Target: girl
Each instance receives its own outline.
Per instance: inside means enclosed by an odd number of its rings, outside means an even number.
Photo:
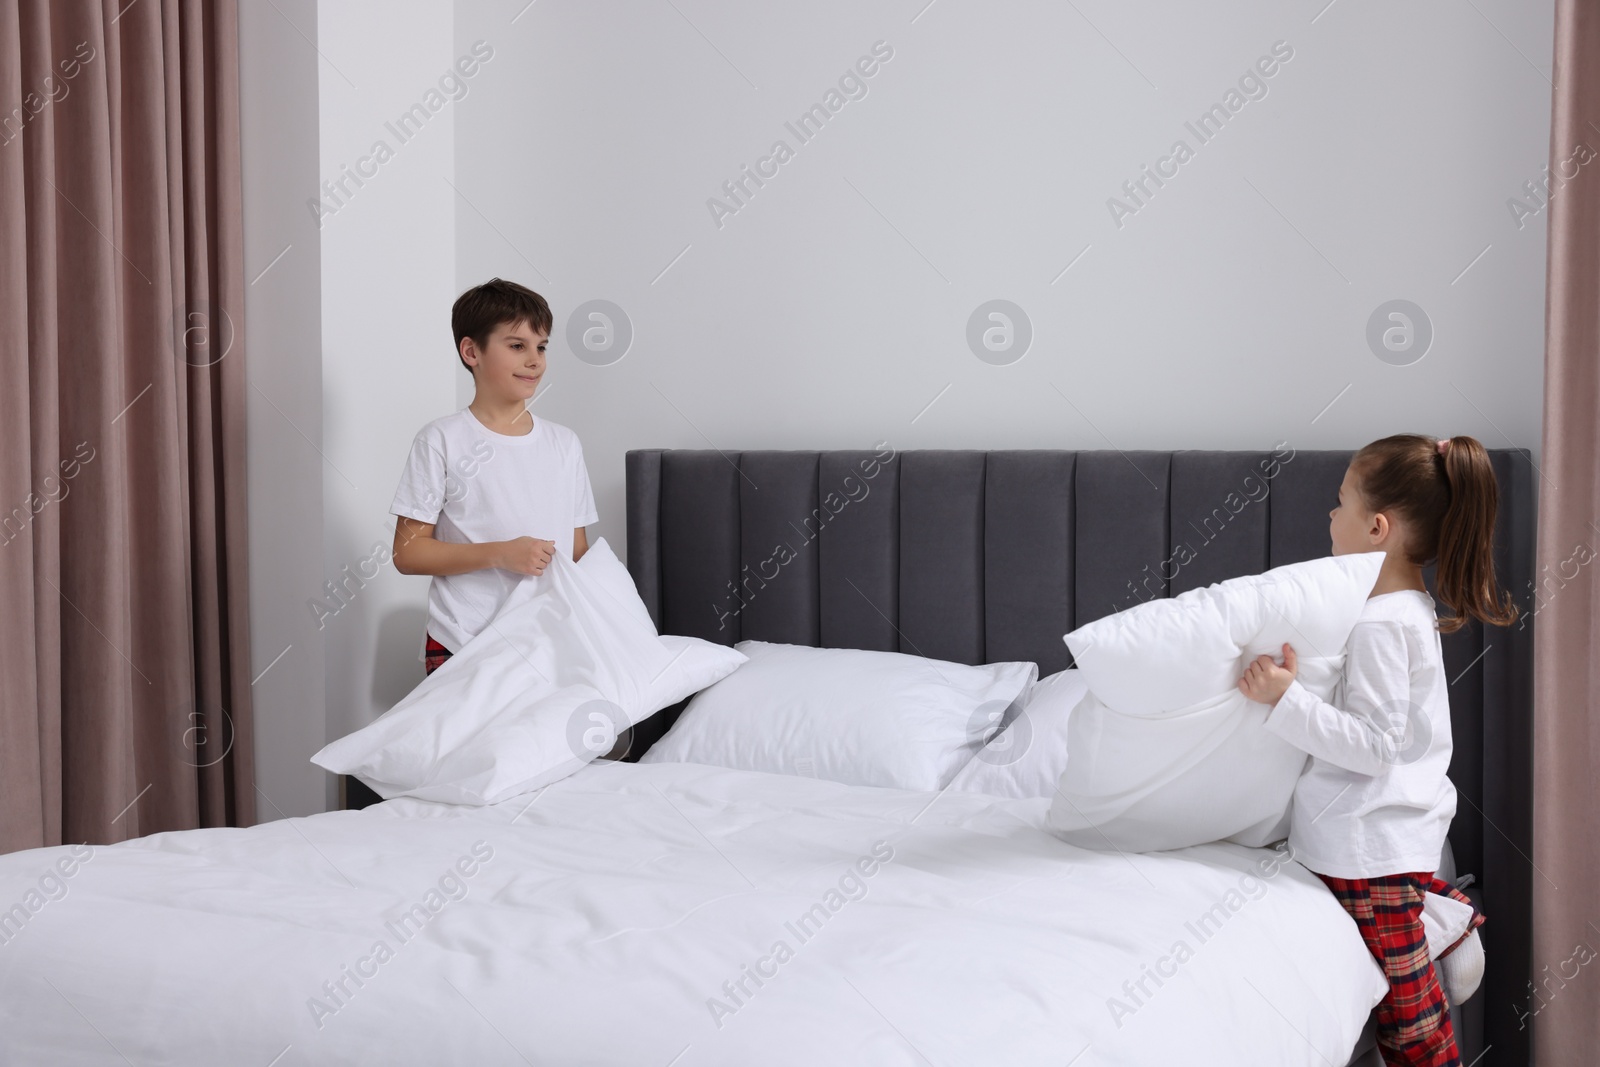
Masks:
[[[1438,440],[1408,433],[1372,442],[1354,454],[1329,522],[1333,554],[1384,551],[1378,582],[1349,638],[1338,707],[1322,702],[1298,683],[1295,650],[1285,643],[1282,665],[1263,655],[1247,667],[1238,685],[1249,699],[1272,706],[1265,726],[1312,757],[1295,788],[1289,840],[1298,860],[1321,877],[1356,923],[1392,987],[1377,1008],[1377,1040],[1386,1065],[1461,1067],[1448,1008],[1428,952],[1421,916],[1426,891],[1466,898],[1434,876],[1457,800],[1446,774],[1453,746],[1440,633],[1455,632],[1471,618],[1503,627],[1515,620],[1516,610],[1496,584],[1491,549],[1499,490],[1486,451],[1473,437]],[[1451,615],[1440,621],[1423,583],[1422,567],[1436,559],[1436,593]]]

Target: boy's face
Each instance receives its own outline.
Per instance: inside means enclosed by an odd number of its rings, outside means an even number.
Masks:
[[[547,335],[544,331],[534,332],[525,321],[497,325],[481,349],[469,338],[462,338],[462,356],[473,367],[477,386],[481,389],[488,389],[504,397],[526,400],[533,396],[545,372]]]

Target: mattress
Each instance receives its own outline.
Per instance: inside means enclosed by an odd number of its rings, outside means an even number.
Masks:
[[[327,1064],[904,1065],[1344,1065],[1386,987],[1353,924],[1318,879],[1277,851],[1221,843],[1144,856],[1082,850],[1045,832],[1045,801],[875,788],[695,765],[598,763],[538,792],[482,808],[406,800],[256,826],[159,834],[113,846],[42,849],[0,856],[0,997],[0,1062],[22,1064]]]

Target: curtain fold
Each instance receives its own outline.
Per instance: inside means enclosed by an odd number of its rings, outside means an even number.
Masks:
[[[1596,554],[1600,552],[1600,179],[1586,167],[1576,177],[1559,169],[1583,144],[1588,162],[1600,148],[1600,7],[1585,0],[1556,0],[1551,172],[1566,180],[1550,197],[1542,478],[1538,520],[1539,605],[1534,655],[1534,770],[1533,863],[1542,876],[1534,877],[1533,972],[1526,1002],[1514,1006],[1519,1016],[1532,1022],[1535,1063],[1553,1065],[1592,1063],[1600,1046],[1600,840],[1600,805],[1595,783],[1600,767],[1600,601]]]
[[[0,10],[0,116],[0,605],[0,851],[66,842],[108,842],[173,829],[254,822],[246,547],[242,236],[236,14],[233,0],[109,0],[65,3],[19,0]]]

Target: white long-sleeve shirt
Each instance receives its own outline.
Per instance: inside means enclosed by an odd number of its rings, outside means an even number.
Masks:
[[[1264,723],[1267,728],[1312,757],[1294,790],[1289,839],[1297,858],[1310,870],[1335,877],[1358,878],[1437,870],[1457,795],[1447,776],[1452,747],[1447,685],[1433,601],[1425,591],[1405,590],[1370,597],[1348,640],[1345,668],[1329,705],[1294,680]]]

